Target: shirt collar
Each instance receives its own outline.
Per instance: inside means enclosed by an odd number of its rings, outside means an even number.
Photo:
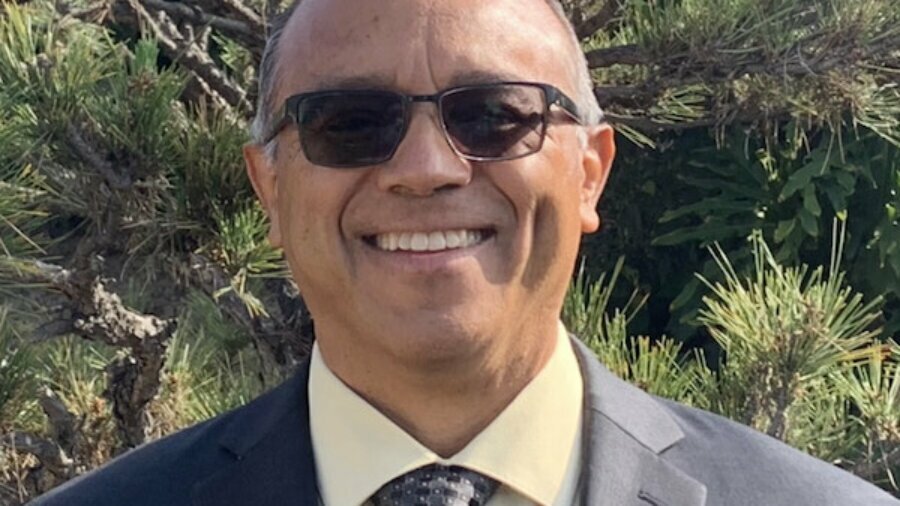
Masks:
[[[552,506],[563,493],[567,476],[579,460],[583,381],[566,331],[560,322],[554,352],[542,370],[490,424],[456,455],[445,460],[421,444],[350,389],[327,368],[316,345],[313,349],[309,377],[310,427],[321,495],[326,505],[361,505],[383,485],[399,475],[431,463],[464,466],[495,478],[507,487],[539,504]]]

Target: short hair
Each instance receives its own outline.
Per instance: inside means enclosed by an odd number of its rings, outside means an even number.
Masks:
[[[274,96],[279,73],[278,60],[279,44],[285,28],[296,9],[303,0],[294,0],[286,10],[273,18],[261,60],[258,75],[258,94],[256,114],[251,125],[251,137],[254,142],[263,143],[271,125],[277,108],[274,102]],[[568,33],[573,54],[572,60],[575,67],[573,71],[576,82],[576,100],[585,125],[595,125],[602,121],[602,112],[594,93],[593,84],[585,55],[581,48],[580,41],[559,0],[545,0]]]

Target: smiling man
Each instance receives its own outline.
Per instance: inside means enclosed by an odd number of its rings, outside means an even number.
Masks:
[[[599,227],[597,207],[615,152],[611,128],[602,121],[580,47],[557,2],[548,0],[302,0],[275,23],[261,67],[259,109],[252,142],[245,150],[249,177],[271,221],[270,242],[283,248],[293,275],[315,319],[317,339],[312,355],[289,382],[242,408],[135,451],[37,501],[47,505],[281,505],[374,506],[465,505],[622,506],[889,505],[898,503],[875,487],[753,431],[710,414],[651,397],[611,376],[560,324],[559,315],[582,235]]]

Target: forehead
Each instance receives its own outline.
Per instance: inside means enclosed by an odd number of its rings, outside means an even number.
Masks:
[[[426,93],[459,84],[496,80],[522,80],[546,82],[571,92],[573,87],[567,35],[561,23],[544,0],[304,0],[298,7],[285,29],[279,48],[279,84],[276,96],[277,100],[298,92],[345,86],[374,86],[397,89],[411,93]]]

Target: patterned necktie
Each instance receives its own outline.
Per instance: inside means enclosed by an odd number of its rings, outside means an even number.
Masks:
[[[457,466],[448,466],[432,464],[411,471],[389,482],[371,497],[372,506],[483,506],[498,487],[498,482],[476,472]]]

